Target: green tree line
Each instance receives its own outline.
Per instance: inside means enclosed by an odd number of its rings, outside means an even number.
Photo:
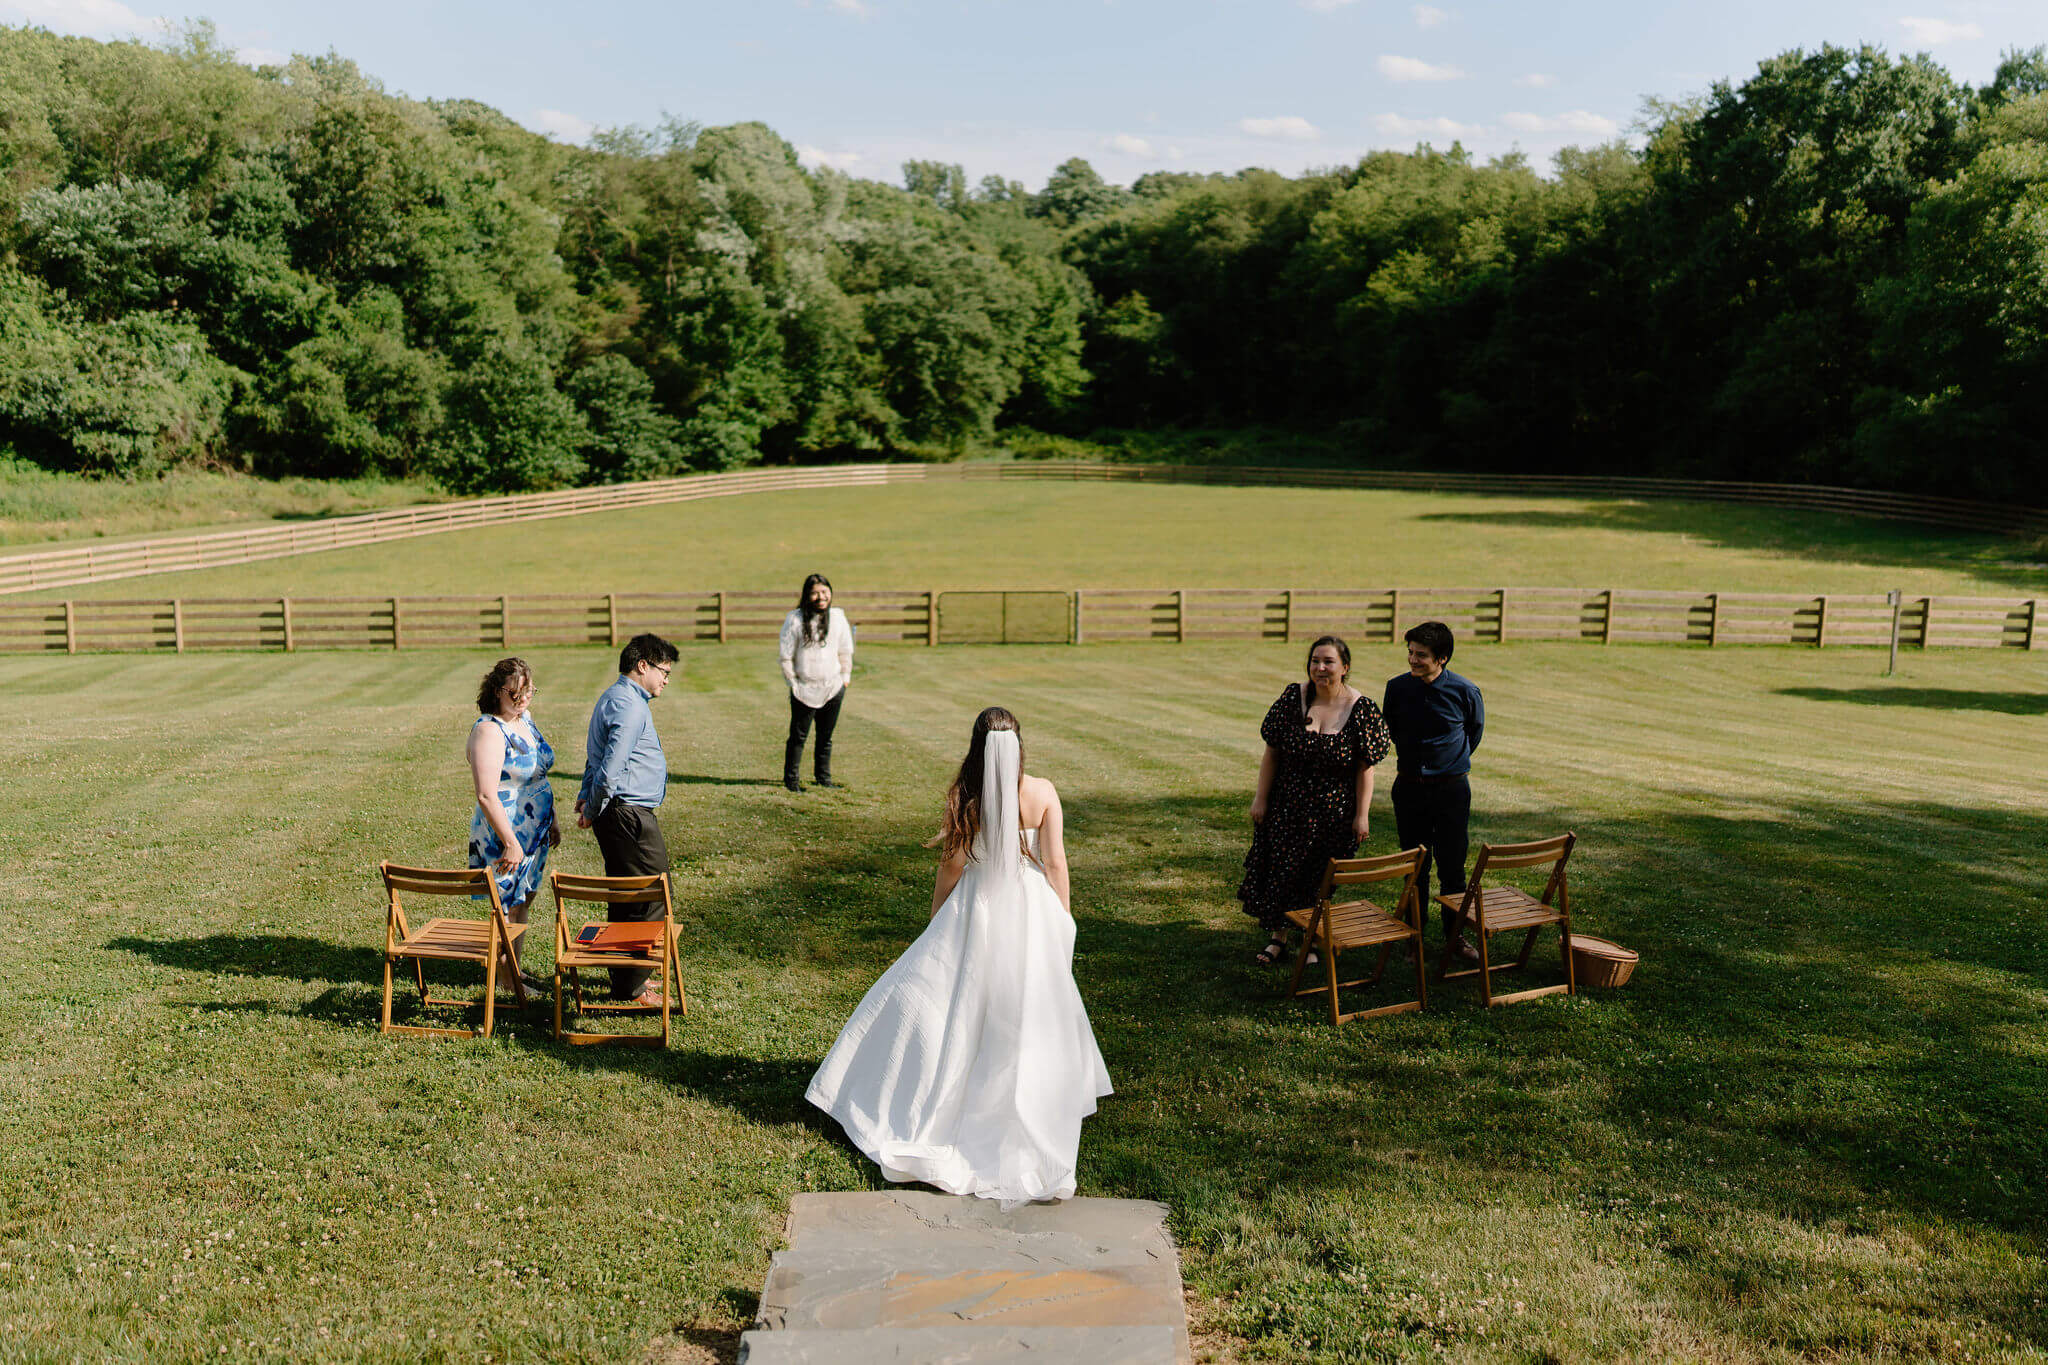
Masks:
[[[0,441],[49,468],[131,476],[195,461],[271,474],[430,476],[458,492],[539,488],[774,462],[966,449],[1010,423],[1048,430],[1248,424],[1340,433],[1361,462],[1806,480],[2048,501],[2048,65],[2041,50],[2011,53],[1985,88],[1964,87],[1929,59],[1831,47],[1783,55],[1685,105],[1651,108],[1640,143],[1564,151],[1546,178],[1516,155],[1479,163],[1458,148],[1381,154],[1311,174],[1147,175],[1126,190],[1075,158],[1039,188],[914,161],[898,187],[809,169],[764,125],[607,130],[576,149],[545,140],[479,103],[398,98],[334,54],[254,71],[235,62],[202,23],[165,48],[0,28]]]

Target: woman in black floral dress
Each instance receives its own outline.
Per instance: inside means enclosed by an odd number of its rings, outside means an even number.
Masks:
[[[1290,683],[1270,708],[1260,728],[1266,745],[1250,815],[1255,830],[1238,893],[1246,913],[1255,917],[1271,938],[1256,960],[1269,965],[1285,956],[1286,911],[1313,906],[1328,859],[1351,857],[1368,834],[1375,765],[1385,757],[1391,740],[1378,706],[1349,686],[1350,653],[1343,639],[1325,635],[1309,650],[1307,683]]]

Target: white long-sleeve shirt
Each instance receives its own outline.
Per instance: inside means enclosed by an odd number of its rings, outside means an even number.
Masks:
[[[854,647],[853,630],[843,611],[836,606],[827,608],[827,628],[822,642],[805,639],[801,609],[789,611],[782,627],[779,647],[781,669],[793,696],[808,707],[821,708],[850,682]]]

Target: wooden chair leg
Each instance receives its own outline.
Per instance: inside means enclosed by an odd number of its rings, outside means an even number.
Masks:
[[[388,1033],[392,1026],[393,968],[391,959],[387,956],[384,961],[383,972],[383,994],[380,1027],[380,1032]]]
[[[1426,975],[1424,943],[1421,933],[1417,931],[1409,944],[1415,972],[1419,1006],[1426,1008]]]
[[[1572,949],[1572,939],[1569,919],[1560,921],[1562,952],[1567,979],[1567,995],[1573,996],[1577,995],[1574,956]]]
[[[1295,966],[1286,991],[1291,999],[1300,996],[1300,983],[1305,970],[1306,958],[1311,949],[1312,941],[1308,933],[1304,931]]]
[[[1482,919],[1477,928],[1478,949],[1480,956],[1479,973],[1484,1005],[1489,1009],[1493,1003],[1493,995],[1490,984],[1491,969],[1488,938]]]
[[[1339,979],[1337,969],[1337,954],[1326,938],[1321,949],[1327,976],[1331,1021],[1334,1028],[1341,1024],[1341,1010],[1339,998]]]
[[[485,967],[485,985],[482,1036],[487,1038],[491,1036],[494,1024],[495,986],[499,954],[490,952],[486,956]]]
[[[563,969],[558,963],[555,969],[553,980],[553,1036],[556,1041],[561,1040],[563,1028]]]
[[[1521,948],[1515,962],[1515,968],[1519,970],[1526,969],[1534,943],[1537,939],[1541,926],[1535,926],[1528,930]]]
[[[1364,985],[1376,985],[1381,981],[1390,958],[1393,945],[1389,942],[1381,946],[1374,971],[1372,976],[1364,981]]]
[[[681,981],[679,950],[672,937],[669,946],[669,955],[672,975],[678,995],[678,1013],[687,1018],[687,993]]]
[[[423,1008],[427,1000],[428,992],[424,977],[424,969],[423,960],[418,958],[412,958],[416,981]]]

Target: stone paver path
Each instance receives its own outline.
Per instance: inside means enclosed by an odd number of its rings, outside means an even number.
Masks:
[[[1044,1365],[1180,1365],[1190,1360],[1177,1252],[1164,1226],[1165,1206],[1150,1201],[1091,1199],[1028,1205],[1006,1214],[990,1201],[908,1190],[873,1193],[804,1194],[792,1200],[785,1251],[775,1253],[762,1294],[757,1329],[742,1337],[741,1365],[982,1365],[1019,1360]]]

